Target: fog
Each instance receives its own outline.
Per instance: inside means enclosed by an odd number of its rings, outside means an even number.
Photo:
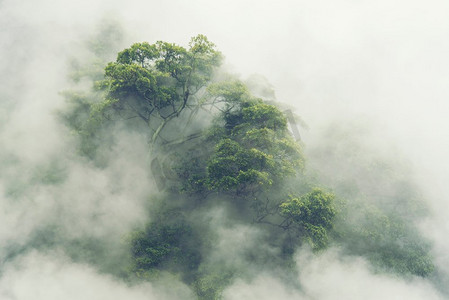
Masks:
[[[340,153],[358,150],[362,162],[378,157],[390,162],[415,183],[428,207],[429,215],[417,224],[423,235],[429,238],[439,279],[407,278],[375,272],[364,258],[349,256],[337,247],[315,255],[306,247],[298,250],[295,259],[297,276],[290,285],[281,280],[275,270],[271,273],[263,272],[251,279],[238,279],[224,290],[224,299],[443,299],[448,297],[449,269],[449,193],[446,186],[449,181],[449,118],[448,89],[449,71],[449,3],[443,0],[419,1],[356,1],[352,0],[282,1],[180,1],[112,1],[0,0],[0,220],[0,298],[7,300],[48,299],[194,299],[193,292],[178,278],[167,278],[143,284],[131,285],[112,276],[116,265],[125,264],[128,259],[123,240],[126,233],[144,224],[147,217],[148,195],[157,190],[142,161],[147,145],[141,136],[118,133],[123,137],[107,155],[116,159],[101,170],[76,155],[76,138],[58,119],[57,112],[68,108],[62,92],[74,86],[69,77],[71,60],[90,60],[84,43],[94,37],[104,22],[117,22],[124,33],[116,51],[138,41],[154,42],[160,40],[186,45],[191,37],[199,33],[205,34],[225,56],[225,69],[244,78],[257,73],[273,85],[277,100],[293,108],[308,126],[300,128],[309,166],[321,169],[317,174],[331,185],[339,180],[351,180],[353,167],[335,172],[335,164],[325,160],[320,150],[337,148]],[[255,228],[235,227],[226,228],[212,224],[220,239],[210,258],[230,264],[244,264],[237,255],[245,247],[257,245],[260,233]],[[107,244],[112,250],[90,265],[91,261],[66,252],[69,242],[81,237]],[[59,178],[43,179],[49,167],[60,169]],[[339,129],[342,135],[330,137],[330,129]],[[90,250],[78,245],[74,251],[81,249],[90,257]],[[224,218],[219,212],[215,219]]]
[[[348,259],[332,249],[327,253],[318,257],[311,257],[307,251],[297,258],[301,271],[298,279],[302,284],[302,292],[295,291],[285,286],[274,277],[262,274],[251,283],[240,281],[235,283],[225,294],[226,299],[352,299],[441,299],[435,291],[424,281],[417,279],[407,283],[401,281],[396,278],[383,275],[374,275],[368,271],[365,262],[361,260]]]

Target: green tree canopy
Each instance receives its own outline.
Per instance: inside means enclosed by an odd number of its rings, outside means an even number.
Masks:
[[[163,42],[158,42],[154,44],[142,43],[137,43],[119,53],[116,62],[109,63],[105,69],[105,80],[101,82],[101,86],[107,91],[107,105],[103,109],[111,109],[116,114],[124,118],[131,118],[136,117],[143,121],[153,132],[150,143],[154,144],[165,126],[173,119],[180,116],[186,109],[192,114],[202,105],[207,103],[202,103],[199,94],[211,79],[215,68],[221,64],[221,54],[214,49],[214,45],[203,35],[199,35],[191,39],[188,49],[171,43]]]
[[[151,205],[147,227],[130,234],[129,250],[132,261],[129,273],[140,278],[152,278],[160,272],[174,273],[195,289],[200,299],[220,299],[220,294],[226,286],[243,273],[241,267],[224,260],[217,264],[207,256],[216,249],[217,238],[212,225],[205,225],[199,214],[217,207],[229,210],[227,224],[255,227],[262,232],[259,242],[262,247],[242,250],[241,254],[248,263],[288,269],[293,265],[293,255],[300,245],[308,242],[314,250],[323,250],[334,241],[347,248],[349,254],[360,255],[402,273],[427,276],[434,270],[428,248],[412,225],[383,211],[365,207],[349,209],[339,202],[342,192],[334,194],[306,170],[302,144],[297,142],[290,131],[287,116],[274,101],[268,102],[255,96],[243,82],[234,76],[226,75],[214,76],[221,62],[221,55],[204,35],[199,35],[191,39],[188,48],[165,42],[149,43],[137,43],[118,53],[116,60],[107,64],[104,70],[104,78],[97,82],[94,94],[70,94],[78,105],[66,122],[80,134],[85,152],[94,152],[93,147],[86,146],[102,144],[115,133],[112,127],[102,126],[110,121],[121,121],[125,130],[139,128],[149,139],[149,169],[157,180],[164,181],[157,196],[161,203]],[[355,195],[345,194],[349,203],[356,203]],[[275,97],[270,87],[258,90]],[[343,170],[352,164],[338,165]],[[335,149],[325,150],[332,154]],[[357,214],[356,209],[365,213]]]
[[[281,214],[286,217],[286,226],[291,226],[296,228],[298,232],[306,236],[310,239],[313,248],[318,249],[325,247],[328,242],[327,232],[333,227],[334,218],[336,214],[336,210],[333,203],[334,195],[329,193],[326,193],[319,189],[315,189],[310,192],[300,197],[290,197],[290,199],[280,205],[281,209]]]

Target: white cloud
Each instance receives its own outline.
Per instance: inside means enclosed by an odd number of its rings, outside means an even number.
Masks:
[[[312,300],[316,299],[323,300],[337,300],[342,299],[355,300],[362,299],[375,300],[379,299],[412,300],[439,300],[444,299],[435,288],[422,278],[414,278],[407,280],[384,274],[376,274],[371,271],[367,262],[360,258],[345,256],[333,249],[319,255],[312,254],[308,249],[301,249],[297,257],[297,269],[299,273],[298,281],[292,285],[281,281],[278,277],[268,273],[260,274],[250,282],[241,280],[237,281],[225,291],[224,295],[226,300],[235,300],[246,299],[250,300],[279,299]]]
[[[435,215],[423,228],[434,241],[437,267],[448,275],[448,196],[447,187],[449,162],[448,113],[449,43],[448,1],[439,0],[423,1],[356,1],[352,0],[284,1],[180,1],[110,1],[100,0],[66,1],[44,0],[29,1],[3,0],[0,5],[0,159],[12,163],[3,168],[0,177],[0,242],[24,242],[34,230],[47,222],[56,220],[75,237],[86,233],[101,236],[117,237],[145,217],[145,196],[152,188],[142,163],[145,147],[136,136],[126,136],[115,151],[117,159],[103,171],[73,160],[67,131],[54,119],[54,110],[64,106],[64,100],[58,93],[67,87],[67,58],[78,52],[82,38],[92,33],[95,24],[107,15],[120,19],[130,34],[125,39],[130,42],[164,40],[185,44],[192,35],[203,33],[216,43],[236,72],[243,74],[261,73],[274,84],[279,99],[297,107],[297,111],[312,129],[301,136],[311,142],[319,129],[335,119],[368,118],[378,125],[375,143],[395,144],[415,165],[420,183]],[[317,257],[299,255],[299,280],[304,293],[295,291],[270,275],[262,275],[252,282],[237,281],[226,293],[228,299],[361,299],[438,299],[437,293],[423,280],[416,279],[409,281],[372,273],[363,261],[344,259],[338,253],[333,252]],[[106,276],[96,274],[92,268],[72,264],[62,259],[34,253],[23,258],[18,268],[11,265],[3,271],[0,283],[3,299],[97,299],[103,296],[112,299],[144,299],[145,295],[155,295],[152,287],[130,288]],[[31,186],[30,179],[33,168],[55,158],[62,159],[68,168],[67,179],[59,186]],[[234,230],[221,231],[223,250],[253,233],[245,228],[233,241]],[[9,189],[11,181],[28,186],[24,194],[12,197]],[[129,158],[131,150],[138,155]]]
[[[87,300],[108,299],[115,300],[130,299],[137,300],[192,299],[189,289],[180,283],[172,280],[170,290],[163,286],[158,287],[147,283],[135,286],[130,286],[125,283],[106,275],[97,273],[94,269],[86,265],[75,264],[57,253],[44,254],[36,252],[31,252],[17,261],[10,263],[3,269],[4,274],[0,279],[0,297],[5,300],[57,300],[61,299],[70,300],[80,299]]]

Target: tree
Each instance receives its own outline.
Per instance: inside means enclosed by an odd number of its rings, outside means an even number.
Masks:
[[[109,106],[109,101],[105,101],[104,92],[98,82],[104,80],[104,69],[106,64],[116,55],[122,40],[123,33],[120,26],[114,21],[107,21],[100,24],[99,31],[84,42],[88,50],[88,55],[83,55],[82,59],[80,58],[72,58],[70,62],[71,69],[69,75],[77,89],[67,90],[62,93],[66,99],[69,109],[59,112],[59,116],[66,125],[76,134],[79,139],[78,152],[83,155],[93,160],[96,156],[97,149],[104,146],[109,138],[101,132],[107,127],[104,114],[105,108]],[[90,82],[92,86],[78,85],[80,83]]]
[[[315,188],[310,192],[300,197],[290,197],[290,199],[280,205],[282,215],[287,218],[284,221],[284,226],[289,229],[294,228],[298,234],[305,236],[309,239],[314,249],[322,249],[328,244],[328,237],[327,233],[333,226],[334,218],[336,214],[336,210],[333,205],[334,195],[329,193],[325,193],[320,189]]]
[[[124,118],[138,118],[151,129],[152,133],[149,143],[154,146],[163,130],[170,121],[181,116],[187,109],[190,115],[187,120],[193,116],[201,107],[207,105],[200,96],[203,89],[211,79],[215,67],[219,66],[221,59],[220,53],[214,49],[214,45],[203,35],[199,35],[191,39],[188,49],[166,42],[158,42],[154,44],[142,43],[137,43],[119,53],[116,62],[109,63],[105,69],[105,79],[100,85],[108,92],[104,104],[103,111],[110,109],[114,114]]]
[[[154,221],[148,224],[145,230],[137,231],[132,234],[130,239],[133,261],[132,270],[138,277],[147,278],[157,276],[159,271],[164,270],[169,270],[173,272],[179,272],[188,273],[196,270],[199,264],[201,255],[199,251],[199,246],[200,240],[189,224],[184,218],[182,212],[174,210],[170,210],[166,212],[161,212]]]
[[[355,201],[351,204],[360,210],[355,213],[354,207],[350,208],[351,214],[345,217],[344,224],[340,217],[335,224],[337,236],[335,240],[351,254],[366,257],[377,268],[383,271],[393,272],[403,275],[414,275],[424,277],[429,276],[435,269],[430,253],[431,247],[430,243],[421,235],[417,228],[409,224],[413,221],[404,220],[400,215],[390,212],[385,212],[373,205],[368,205],[360,207]]]
[[[208,175],[207,184],[210,189],[219,190],[234,190],[238,194],[250,192],[259,187],[267,187],[280,182],[283,178],[294,175],[298,171],[302,169],[304,161],[299,145],[295,143],[287,129],[287,119],[275,106],[266,104],[259,100],[253,99],[242,101],[236,108],[226,111],[224,115],[224,129],[220,135],[215,132],[215,137],[218,141],[213,156],[209,159],[207,167]]]
[[[335,195],[324,188],[313,188],[323,184],[305,173],[305,161],[301,144],[296,141],[288,126],[287,115],[272,101],[274,96],[270,89],[256,89],[270,98],[271,103],[255,96],[242,81],[232,76],[213,76],[221,61],[221,55],[205,36],[199,35],[192,39],[187,49],[177,45],[164,42],[150,43],[137,43],[118,53],[116,60],[105,67],[104,79],[97,82],[97,97],[102,95],[101,101],[82,101],[83,118],[70,119],[69,123],[87,139],[97,140],[101,144],[104,140],[97,137],[110,136],[107,128],[99,129],[105,123],[122,120],[123,127],[134,130],[136,125],[147,134],[153,175],[164,180],[159,202],[151,205],[150,220],[145,228],[132,234],[129,243],[132,260],[131,272],[141,278],[153,277],[160,271],[174,273],[195,289],[200,299],[218,299],[223,289],[237,276],[241,276],[243,267],[224,261],[219,264],[208,256],[213,252],[216,232],[199,215],[216,206],[223,207],[235,213],[229,214],[226,223],[258,227],[263,233],[258,241],[269,247],[250,247],[241,253],[249,263],[265,265],[268,260],[273,267],[293,265],[293,255],[299,245],[309,242],[314,250],[323,250],[334,240],[353,247],[353,254],[366,256],[373,261],[381,261],[389,267],[424,276],[433,271],[426,244],[416,242],[421,238],[415,231],[401,230],[406,227],[404,222],[393,222],[393,218],[373,218],[372,222],[351,224],[345,217],[338,217],[341,207],[337,207]],[[371,249],[377,249],[375,254],[368,252],[360,243],[367,243]],[[211,123],[203,120],[206,114],[212,119]],[[345,224],[336,226],[336,219]],[[362,216],[376,216],[368,213]]]
[[[236,80],[232,80],[213,84],[208,87],[209,102],[219,106],[219,113],[215,120],[215,125],[210,128],[205,140],[200,141],[202,144],[201,148],[210,148],[205,150],[202,158],[203,164],[196,165],[192,173],[192,163],[187,163],[185,167],[190,168],[190,173],[183,168],[178,171],[182,180],[184,180],[186,190],[222,192],[242,197],[255,196],[260,192],[281,183],[283,179],[293,176],[304,168],[304,160],[300,146],[296,143],[288,130],[286,117],[276,106],[267,104],[251,95],[243,83]],[[198,144],[193,146],[198,149]]]

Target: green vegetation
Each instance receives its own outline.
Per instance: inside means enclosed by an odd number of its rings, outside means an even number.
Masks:
[[[254,96],[243,82],[232,76],[217,75],[222,56],[205,36],[199,34],[191,40],[188,48],[166,42],[148,43],[137,43],[118,53],[116,61],[105,64],[104,77],[98,79],[98,74],[85,73],[94,83],[91,93],[83,94],[71,92],[65,94],[72,104],[72,110],[63,117],[80,139],[79,152],[100,166],[106,163],[101,149],[114,143],[114,127],[118,124],[126,130],[139,132],[148,139],[148,152],[147,163],[159,187],[159,205],[150,205],[150,219],[146,227],[129,234],[128,239],[130,263],[125,273],[129,280],[152,280],[167,272],[180,278],[194,289],[200,299],[220,299],[221,292],[234,280],[251,276],[250,269],[261,271],[276,268],[290,275],[295,251],[302,245],[309,245],[315,251],[323,251],[332,244],[343,247],[352,255],[364,256],[381,269],[407,275],[429,276],[433,269],[429,248],[414,226],[403,217],[406,213],[395,216],[386,207],[374,207],[359,201],[359,195],[342,191],[330,181],[327,186],[337,189],[335,193],[322,182],[310,177],[306,171],[302,145],[294,140],[289,130],[287,118],[279,107]],[[239,245],[241,265],[225,259],[217,261],[213,259],[218,250],[220,229],[234,226],[256,229],[260,234],[258,248]],[[222,224],[204,221],[218,209],[224,210],[227,221]],[[45,174],[43,180],[52,181],[51,176]],[[261,86],[258,90],[271,89]]]
[[[121,116],[136,117],[145,123],[153,133],[149,142],[153,146],[157,141],[162,131],[172,119],[178,118],[186,109],[192,116],[200,107],[205,105],[197,95],[212,77],[214,68],[220,61],[220,53],[214,50],[214,45],[208,41],[206,37],[201,34],[191,39],[188,49],[169,43],[161,42],[151,45],[147,43],[137,43],[119,53],[116,62],[109,63],[105,69],[105,80],[101,82],[101,86],[107,91],[107,96],[101,109],[104,113],[107,109]]]
[[[359,128],[357,133],[352,132],[358,127],[354,126],[347,127],[343,124],[339,126],[334,125],[326,131],[327,142],[333,145],[333,151],[319,147],[313,149],[312,154],[321,157],[315,168],[322,170],[321,180],[327,184],[335,187],[335,193],[347,200],[340,214],[336,216],[332,233],[334,242],[345,249],[346,253],[364,257],[370,261],[378,272],[392,272],[404,276],[429,276],[435,271],[430,252],[431,246],[415,225],[427,214],[419,191],[408,177],[409,171],[390,152],[387,157],[383,157],[379,154],[371,155],[364,140],[369,140],[370,132]],[[335,176],[335,168],[339,170],[338,176]],[[328,166],[332,166],[333,170],[326,170]]]
[[[311,241],[314,248],[320,249],[325,247],[328,241],[327,232],[328,230],[332,229],[334,219],[336,212],[333,206],[334,194],[325,193],[321,190],[315,188],[314,190],[304,195],[299,198],[293,197],[287,201],[281,204],[281,214],[286,217],[289,223],[293,226],[298,227],[298,231],[303,232]]]

